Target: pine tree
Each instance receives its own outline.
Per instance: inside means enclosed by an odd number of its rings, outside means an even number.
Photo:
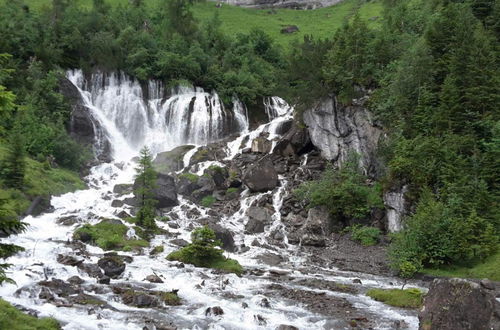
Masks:
[[[10,135],[8,152],[6,157],[3,161],[3,166],[2,175],[4,184],[9,188],[22,189],[24,185],[25,167],[26,167],[25,158],[25,149],[22,135],[18,129],[14,128]]]
[[[154,190],[156,186],[156,182],[157,174],[152,165],[152,157],[149,148],[145,146],[140,153],[139,167],[136,169],[137,173],[135,194],[138,199],[139,205],[139,210],[137,214],[137,225],[150,229],[156,229],[155,216],[155,206],[157,202],[155,198]]]
[[[7,236],[24,231],[26,227],[26,224],[18,220],[15,212],[9,209],[7,203],[9,197],[0,193],[0,233],[3,237]],[[23,248],[12,244],[5,244],[0,242],[0,285],[4,282],[14,283],[12,279],[8,278],[5,273],[5,270],[11,265],[2,261],[7,258],[20,251],[24,250]]]

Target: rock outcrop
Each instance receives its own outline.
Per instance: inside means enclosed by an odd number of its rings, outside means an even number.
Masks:
[[[360,164],[369,176],[376,177],[378,170],[378,165],[376,155],[379,140],[382,135],[382,130],[376,126],[369,111],[363,106],[363,102],[347,106],[341,105],[334,96],[331,98],[325,99],[312,108],[304,112],[303,118],[309,132],[312,143],[318,148],[326,159],[331,160],[339,165],[346,161],[350,153],[354,152],[360,154]]]
[[[184,155],[189,151],[195,147],[191,145],[183,145],[175,148],[169,151],[158,153],[153,162],[153,166],[157,172],[165,174],[172,172],[181,170],[184,166]]]
[[[408,190],[408,186],[403,186],[403,187],[386,192],[383,197],[384,203],[386,209],[387,229],[390,232],[399,232],[402,228],[402,218],[408,214],[408,204],[405,198],[405,195]]]
[[[111,145],[100,124],[92,115],[89,109],[85,106],[77,87],[70,81],[66,78],[61,78],[59,82],[59,90],[70,104],[72,109],[70,125],[69,129],[71,137],[81,144],[92,148],[97,159],[104,162],[109,162],[112,160],[111,155]]]
[[[156,183],[156,187],[154,190],[154,194],[155,198],[158,202],[156,206],[159,208],[165,208],[174,206],[178,205],[177,193],[177,189],[175,179],[171,176],[162,173],[158,173]],[[137,191],[140,185],[140,183],[136,180],[134,183],[134,191]],[[128,205],[133,204],[137,204],[138,196],[135,196],[135,203],[128,203],[126,199],[125,201]]]
[[[492,292],[479,284],[466,280],[456,279],[438,279],[434,280],[429,289],[428,293],[424,299],[424,305],[419,314],[420,330],[479,330],[500,329],[500,304],[495,298]]]

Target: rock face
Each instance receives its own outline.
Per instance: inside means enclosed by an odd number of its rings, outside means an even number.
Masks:
[[[430,287],[429,291],[424,300],[424,305],[419,314],[420,325],[419,329],[426,330],[475,330],[500,329],[500,304],[495,298],[492,292],[471,281],[460,279],[435,279]]]
[[[272,214],[268,209],[261,207],[250,207],[247,211],[246,215],[248,216],[248,221],[245,226],[245,232],[252,234],[265,232],[264,231],[265,226],[271,222],[271,218]]]
[[[180,146],[169,151],[160,153],[157,155],[153,162],[153,165],[156,171],[160,173],[167,174],[174,171],[179,171],[184,167],[184,163],[183,159],[185,154],[190,150],[195,147],[191,145],[186,145],[184,146]]]
[[[402,187],[391,191],[386,192],[383,197],[384,203],[386,209],[387,225],[387,230],[390,232],[399,232],[402,228],[402,219],[408,212],[408,207],[407,203],[405,199],[405,194],[408,190],[407,185]]]
[[[324,99],[311,109],[304,112],[303,119],[308,129],[312,143],[319,149],[324,157],[337,163],[341,164],[346,161],[350,153],[355,152],[361,155],[360,164],[369,176],[376,177],[378,169],[377,160],[375,156],[379,139],[382,134],[382,130],[374,124],[371,113],[367,109],[362,106],[362,101],[355,105],[345,106],[340,105],[334,96],[333,98]]]
[[[93,147],[94,153],[97,159],[106,162],[111,162],[111,145],[100,125],[98,121],[93,118],[90,111],[85,105],[76,86],[75,86],[66,78],[61,78],[59,82],[60,91],[69,102],[72,108],[70,126],[70,135],[78,142],[87,146]]]
[[[311,151],[314,147],[312,143],[307,129],[298,127],[295,122],[293,122],[282,138],[278,142],[275,147],[273,151],[276,154],[278,154],[284,157],[299,155]]]
[[[244,174],[243,179],[243,183],[253,192],[263,192],[268,191],[273,189],[277,186],[278,182],[278,176],[273,164],[271,160],[267,158],[263,158],[248,169]]]

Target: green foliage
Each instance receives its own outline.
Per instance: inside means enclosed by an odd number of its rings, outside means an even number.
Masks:
[[[339,170],[334,170],[330,167],[326,169],[319,180],[309,182],[302,184],[295,192],[295,196],[308,202],[310,207],[321,206],[326,206],[334,218],[345,222],[350,219],[363,219],[369,215],[371,209],[375,207],[383,207],[380,188],[376,185],[370,186],[366,184],[366,177],[362,174],[358,165],[357,158],[348,162]]]
[[[139,239],[127,239],[126,235],[128,230],[127,226],[123,224],[115,224],[108,220],[104,220],[95,225],[86,224],[79,228],[74,233],[73,238],[76,240],[80,240],[85,237],[90,237],[91,243],[96,245],[105,250],[131,250],[143,247],[148,247],[149,243],[145,240]]]
[[[156,255],[160,253],[164,252],[164,246],[160,245],[161,246],[156,246],[150,251],[150,255]]]
[[[10,135],[8,152],[2,163],[2,169],[0,175],[6,187],[23,190],[25,181],[24,179],[26,168],[25,154],[23,138],[18,129],[13,129]]]
[[[216,198],[214,196],[210,195],[209,196],[205,196],[201,201],[201,205],[208,208],[209,207],[210,207],[216,202]]]
[[[366,294],[373,299],[380,301],[391,306],[397,307],[410,308],[420,308],[423,302],[423,292],[415,288],[403,290],[397,289],[370,289]]]
[[[192,183],[196,183],[200,177],[195,174],[189,173],[182,173],[179,177],[179,178],[183,178],[188,180],[192,182]]]
[[[353,226],[349,227],[351,234],[351,238],[365,246],[372,246],[377,244],[379,240],[380,233],[380,229],[373,227],[364,226],[358,225]]]
[[[23,313],[4,300],[0,299],[0,329],[19,330],[57,330],[61,329],[60,325],[55,319],[51,318],[37,318]]]
[[[214,231],[205,226],[196,229],[191,233],[192,243],[177,251],[172,252],[167,256],[167,260],[176,261],[192,264],[198,267],[213,268],[235,273],[239,275],[243,272],[243,268],[241,266],[236,260],[228,259],[223,256],[223,250],[220,249],[221,243],[216,238]]]
[[[151,156],[149,149],[145,146],[140,153],[139,167],[136,169],[137,175],[136,179],[137,187],[134,192],[135,195],[139,203],[139,210],[137,213],[137,225],[142,226],[148,229],[152,230],[156,229],[155,216],[156,210],[155,206],[157,202],[154,191],[156,187],[156,182],[157,174],[153,167]]]

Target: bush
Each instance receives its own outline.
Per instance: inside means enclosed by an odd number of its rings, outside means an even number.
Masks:
[[[150,246],[146,240],[140,239],[127,239],[126,235],[128,230],[127,226],[123,224],[116,224],[112,223],[108,220],[104,220],[95,225],[86,224],[75,231],[73,237],[76,240],[81,240],[87,237],[90,237],[90,243],[98,246],[104,250],[122,250],[129,251],[137,248]]]
[[[180,175],[179,178],[184,178],[188,180],[193,183],[196,183],[200,177],[195,174],[189,173],[184,173]]]
[[[381,195],[381,190],[378,185],[370,186],[366,184],[366,178],[361,172],[356,157],[354,157],[339,170],[335,170],[330,167],[326,169],[319,180],[308,182],[303,184],[294,192],[297,198],[305,200],[310,207],[321,206],[326,206],[335,219],[345,222],[350,219],[361,219],[365,218],[369,215],[372,208],[377,207],[382,208],[383,206]]]
[[[423,300],[423,293],[419,289],[413,288],[404,290],[398,289],[371,289],[367,292],[367,296],[371,297],[371,298],[389,305],[397,307],[410,308],[418,308],[422,306]]]
[[[350,227],[351,234],[351,238],[365,246],[372,246],[377,244],[379,240],[380,232],[379,228],[357,225],[353,225],[355,226]]]
[[[205,207],[210,207],[215,203],[216,199],[215,197],[210,195],[205,197],[201,200],[201,205]]]
[[[216,239],[214,231],[205,226],[194,230],[191,235],[192,243],[181,249],[173,252],[167,256],[167,260],[176,261],[192,264],[198,267],[211,268],[222,270],[240,275],[244,270],[236,260],[228,259],[223,256],[223,250],[220,250],[221,242]]]

